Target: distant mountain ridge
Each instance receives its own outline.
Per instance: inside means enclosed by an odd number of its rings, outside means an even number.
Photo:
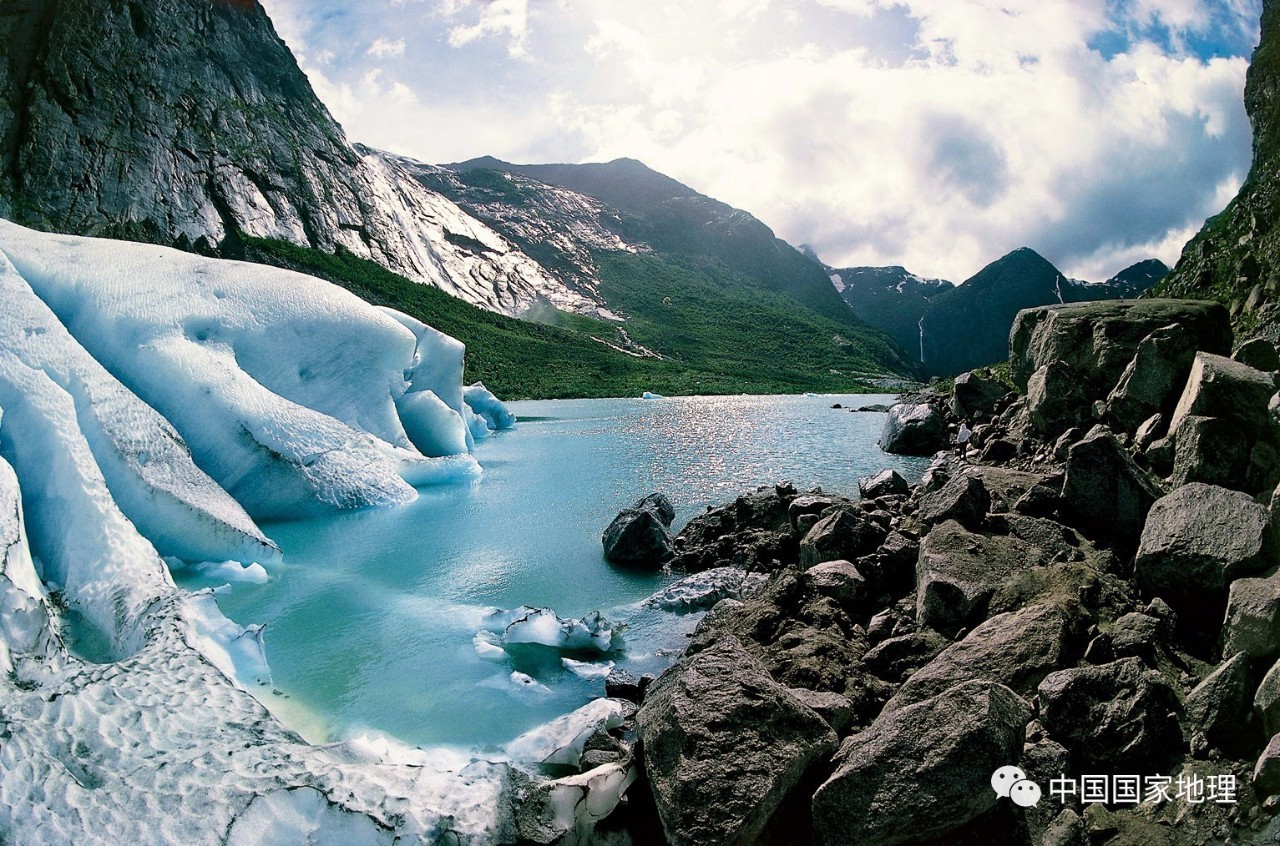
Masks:
[[[1091,283],[1069,278],[1031,248],[1020,248],[993,262],[959,286],[944,280],[920,278],[901,267],[828,268],[833,286],[856,314],[886,332],[904,348],[913,352],[927,373],[949,375],[1002,361],[1007,357],[1008,334],[1018,310],[1054,303],[1137,297],[1157,283],[1169,270],[1156,258],[1140,262],[1102,283]]]

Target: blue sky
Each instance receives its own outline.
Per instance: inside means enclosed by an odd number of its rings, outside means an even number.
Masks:
[[[1250,134],[1241,99],[1248,57],[1257,41],[1260,0],[706,0],[697,3],[639,0],[263,0],[277,27],[351,139],[431,162],[455,161],[486,154],[517,162],[596,161],[632,156],[712,196],[751,211],[792,243],[810,242],[831,265],[900,264],[924,275],[963,279],[1008,250],[1030,245],[1072,275],[1098,280],[1153,254],[1172,264],[1189,236],[1232,197],[1248,170]]]

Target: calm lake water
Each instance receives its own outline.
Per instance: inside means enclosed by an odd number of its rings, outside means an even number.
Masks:
[[[755,486],[789,479],[797,485],[856,495],[857,479],[889,465],[916,479],[928,461],[884,455],[875,445],[886,415],[829,408],[836,401],[847,407],[890,402],[887,396],[807,396],[803,395],[519,402],[510,405],[521,420],[516,429],[493,436],[475,450],[485,475],[475,483],[426,488],[413,506],[263,526],[284,550],[284,562],[269,568],[270,580],[262,585],[239,583],[218,592],[222,611],[241,624],[266,623],[266,651],[276,685],[311,739],[338,738],[374,729],[412,744],[491,748],[603,694],[603,677],[587,678],[570,670],[553,650],[530,646],[499,662],[481,658],[472,642],[487,612],[526,605],[552,607],[561,617],[578,617],[596,610],[628,625],[625,652],[608,658],[636,670],[659,670],[683,644],[698,618],[640,607],[638,603],[673,578],[619,569],[602,560],[600,534],[618,510],[650,491],[664,491],[678,508],[676,528],[710,504],[720,504]],[[536,686],[512,681],[517,670],[535,679]]]

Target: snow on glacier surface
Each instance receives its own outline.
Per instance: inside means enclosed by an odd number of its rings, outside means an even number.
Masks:
[[[323,506],[344,508],[401,504],[416,498],[412,485],[475,474],[478,466],[467,456],[443,461],[422,456],[407,435],[396,407],[419,371],[441,390],[451,376],[461,413],[461,345],[440,334],[429,351],[404,324],[329,283],[300,274],[257,265],[206,259],[161,247],[37,233],[0,220],[0,250],[81,345],[111,373],[168,420],[188,444],[197,463],[254,516],[290,517]],[[429,354],[443,350],[445,365]]]

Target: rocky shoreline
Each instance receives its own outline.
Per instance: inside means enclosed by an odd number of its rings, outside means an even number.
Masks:
[[[608,735],[620,743],[598,761],[634,763],[638,778],[618,812],[600,825],[675,844],[1148,843],[1275,842],[1280,822],[1280,556],[1272,494],[1280,480],[1280,356],[1264,341],[1233,348],[1227,310],[1207,302],[1145,300],[1044,307],[1021,312],[1010,337],[1010,387],[986,371],[962,375],[950,393],[916,396],[890,410],[881,446],[890,451],[938,455],[916,486],[889,470],[864,480],[857,499],[782,485],[757,490],[696,517],[674,538],[662,496],[648,497],[621,514],[605,538],[610,558],[663,565],[691,574],[686,594],[710,607],[681,659],[655,681],[612,674],[607,694],[632,700],[639,710]],[[1038,788],[1039,802],[1016,803],[992,790],[993,771],[1011,766]],[[946,441],[963,420],[975,433],[966,461]]]

